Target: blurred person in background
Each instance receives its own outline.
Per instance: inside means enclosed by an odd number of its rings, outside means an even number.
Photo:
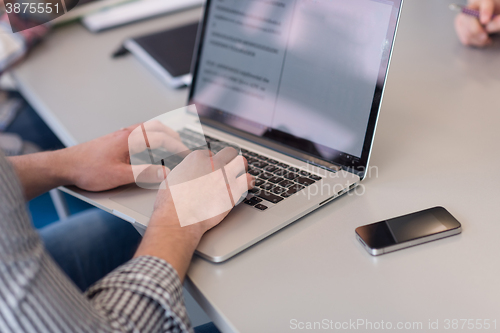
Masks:
[[[492,43],[492,35],[500,32],[500,0],[468,0],[468,8],[479,11],[480,15],[479,19],[462,13],[458,14],[455,21],[455,28],[460,40],[464,45],[476,47],[486,47]]]
[[[62,148],[62,145],[46,125],[17,91],[14,84],[6,79],[3,74],[11,68],[22,61],[34,47],[40,43],[50,30],[48,23],[32,26],[37,23],[28,17],[11,12],[10,14],[2,13],[0,17],[0,73],[2,77],[3,89],[0,93],[0,149],[8,156],[12,156],[36,152],[42,150]],[[20,32],[13,33],[13,29]]]

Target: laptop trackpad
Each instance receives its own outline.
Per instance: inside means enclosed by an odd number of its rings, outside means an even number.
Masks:
[[[146,216],[150,218],[153,212],[155,199],[157,194],[157,190],[151,190],[135,187],[131,187],[116,195],[110,197],[110,201],[111,200],[134,211]]]

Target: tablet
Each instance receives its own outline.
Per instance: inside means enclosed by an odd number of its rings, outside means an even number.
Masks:
[[[198,26],[198,22],[148,35],[129,39],[125,41],[124,46],[130,52],[147,68],[159,79],[170,87],[177,88],[190,85],[192,77],[190,72],[196,37]]]

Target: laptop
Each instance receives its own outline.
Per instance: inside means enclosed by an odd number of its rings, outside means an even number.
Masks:
[[[183,140],[209,142],[211,147],[221,149],[227,145],[237,146],[248,160],[249,172],[256,177],[255,188],[250,191],[244,201],[235,207],[221,223],[204,235],[196,251],[198,255],[212,262],[225,261],[302,217],[350,191],[356,191],[356,187],[365,177],[367,170],[402,4],[402,0],[208,0],[199,28],[193,62],[193,77],[188,104],[195,105],[203,132],[190,128],[179,130]],[[90,193],[71,188],[71,193],[134,224],[138,230],[144,231],[152,213],[156,191],[131,186],[102,193]]]

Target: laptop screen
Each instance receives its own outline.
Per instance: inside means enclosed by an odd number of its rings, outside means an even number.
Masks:
[[[267,142],[331,163],[347,166],[360,170],[367,165],[378,114],[389,61],[402,0],[208,0],[201,32],[201,37],[194,70],[194,76],[189,102],[195,103],[201,117],[226,126]]]

